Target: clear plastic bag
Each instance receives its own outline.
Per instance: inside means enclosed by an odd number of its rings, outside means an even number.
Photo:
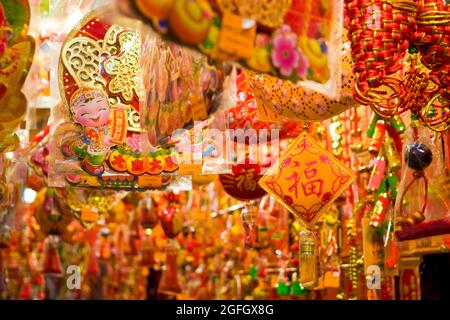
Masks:
[[[99,188],[137,189],[158,188],[165,188],[173,183],[176,188],[190,188],[190,184],[184,179],[174,179],[170,173],[177,171],[177,164],[172,161],[171,148],[147,146],[142,143],[143,132],[140,120],[145,97],[142,74],[140,67],[143,59],[142,41],[146,39],[141,33],[136,21],[127,20],[117,15],[113,8],[103,7],[88,13],[71,31],[62,46],[58,75],[58,83],[62,99],[62,103],[54,108],[50,152],[49,185],[61,187],[69,184]]]
[[[442,152],[443,148],[441,136],[425,127],[418,125],[416,120],[412,120],[411,126],[407,133],[403,151],[404,163],[398,193],[395,204],[396,235],[399,240],[407,240],[443,234],[450,232],[450,204],[448,195],[445,191],[446,179]]]
[[[321,92],[334,99],[339,93],[340,70],[338,53],[341,43],[343,2],[323,0],[318,2],[310,0],[304,1],[272,1],[263,6],[257,1],[234,1],[222,0],[218,1],[196,0],[187,2],[183,0],[169,2],[149,0],[141,1],[115,1],[119,9],[125,15],[143,20],[165,38],[197,50],[216,61],[235,61],[248,68],[258,72],[268,73],[290,81],[307,80],[304,85]],[[192,12],[199,14],[196,18]]]

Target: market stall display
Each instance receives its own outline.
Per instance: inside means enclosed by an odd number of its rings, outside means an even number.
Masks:
[[[26,1],[0,0],[0,299],[187,300],[412,300],[445,298],[444,280],[450,243],[450,203],[449,58],[450,4],[440,0],[247,1],[227,0]]]

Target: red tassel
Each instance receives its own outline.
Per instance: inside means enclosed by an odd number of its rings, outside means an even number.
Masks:
[[[182,291],[181,287],[178,281],[177,266],[177,256],[178,250],[174,244],[168,243],[166,251],[166,262],[165,264],[166,268],[163,272],[160,284],[158,290],[158,292],[170,295],[175,295],[181,293]]]
[[[57,246],[56,239],[49,238],[47,241],[46,246],[44,250],[43,261],[43,269],[41,273],[51,275],[62,275],[63,271]]]
[[[155,260],[154,256],[155,246],[153,238],[149,238],[144,240],[142,255],[141,265],[144,266],[151,266],[155,264]]]
[[[28,300],[32,299],[32,286],[30,281],[28,278],[24,278],[23,280],[21,289],[19,294],[19,298],[23,300]]]
[[[142,199],[138,206],[138,210],[140,218],[140,223],[144,229],[150,228],[154,228],[159,222],[159,215],[156,207],[154,206],[151,198],[147,198],[143,200]]]

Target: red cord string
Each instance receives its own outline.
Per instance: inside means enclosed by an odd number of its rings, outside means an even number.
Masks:
[[[354,64],[353,69],[355,74],[354,97],[361,104],[370,106],[383,117],[390,117],[410,109],[419,113],[421,120],[428,126],[437,131],[446,130],[450,125],[450,6],[442,0],[345,0],[345,25],[348,30]],[[412,45],[416,46],[420,54],[420,63],[430,70],[424,70],[411,62],[410,70],[402,75],[406,50]]]

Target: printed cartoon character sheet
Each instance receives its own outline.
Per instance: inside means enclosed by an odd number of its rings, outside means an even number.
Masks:
[[[53,168],[55,172],[63,171],[66,182],[77,185],[100,186],[158,186],[162,184],[161,177],[150,179],[136,178],[148,172],[161,173],[166,165],[162,155],[156,154],[150,159],[142,154],[138,87],[140,82],[139,71],[141,38],[137,31],[113,24],[107,20],[108,10],[101,12],[95,11],[84,18],[71,32],[62,46],[59,70],[59,83],[61,95],[63,100],[56,113],[62,117],[62,124],[55,128],[53,153],[56,157]]]
[[[179,129],[192,127],[195,120],[199,122],[203,131],[210,122],[201,123],[220,105],[221,75],[215,68],[207,66],[205,57],[189,54],[185,49],[164,43],[140,29],[137,22],[118,16],[113,7],[101,7],[91,12],[74,27],[62,45],[58,73],[58,80],[62,103],[54,109],[56,123],[53,130],[50,183],[59,186],[67,184],[82,186],[114,188],[161,188],[178,185],[194,172],[179,167],[179,158],[192,151],[191,142],[186,146],[182,139],[174,139],[174,134]],[[200,150],[200,154],[205,157],[216,153],[206,150]],[[200,166],[195,173],[202,173],[200,160]],[[189,163],[181,163],[181,167],[192,165]],[[192,136],[192,130],[183,135]],[[182,185],[187,187],[191,185],[189,181]],[[202,144],[206,149],[212,146]]]

